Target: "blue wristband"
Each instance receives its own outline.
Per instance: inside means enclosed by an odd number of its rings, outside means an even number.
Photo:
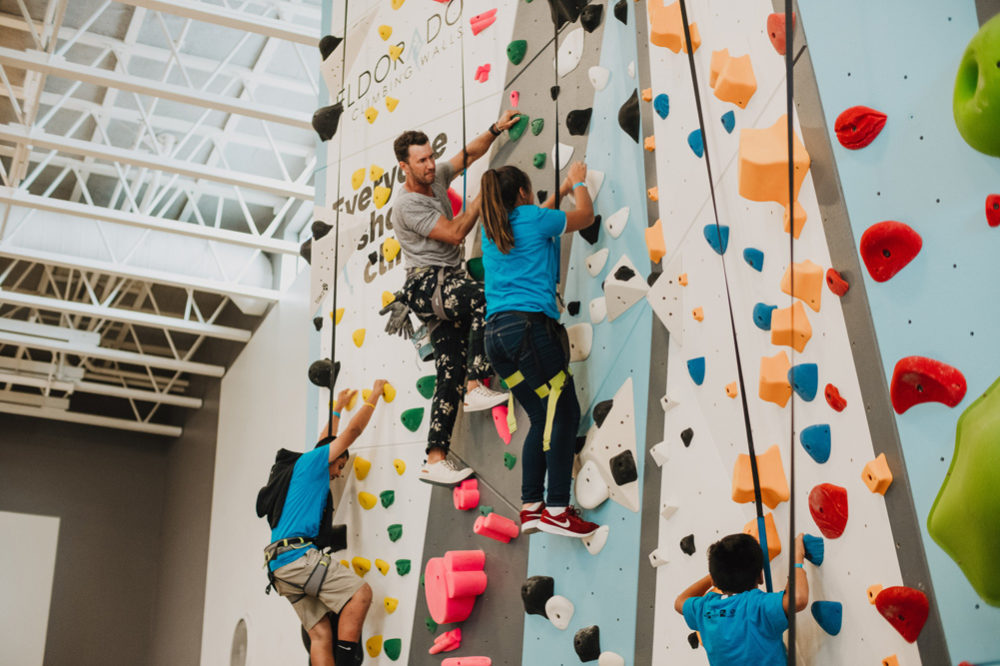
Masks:
[[[331,410],[331,414],[339,419],[341,416],[340,412]]]
[[[586,186],[586,183],[582,181],[581,182],[577,182],[573,187],[573,191],[574,190],[578,187],[582,186]]]
[[[804,568],[804,567],[803,563],[795,563],[794,566],[796,568]]]

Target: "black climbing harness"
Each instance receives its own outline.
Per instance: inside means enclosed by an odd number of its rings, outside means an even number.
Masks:
[[[269,594],[272,588],[276,590],[278,582],[303,590],[301,594],[289,598],[292,604],[296,603],[307,596],[317,598],[330,567],[332,556],[328,553],[323,552],[304,584],[299,584],[278,578],[270,567],[270,563],[279,556],[287,552],[315,546],[314,542],[304,537],[292,537],[279,540],[266,546],[264,550],[266,567],[269,582],[265,589],[265,594]]]

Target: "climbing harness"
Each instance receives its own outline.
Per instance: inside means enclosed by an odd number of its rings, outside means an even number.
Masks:
[[[290,599],[291,603],[296,603],[306,596],[317,598],[330,567],[332,556],[328,553],[323,553],[304,584],[298,584],[276,577],[269,566],[270,562],[280,555],[292,551],[314,546],[314,542],[303,537],[284,538],[269,545],[264,549],[265,557],[264,565],[268,573],[269,582],[264,593],[269,594],[272,589],[276,589],[276,583],[281,582],[285,584],[302,590],[302,594]]]

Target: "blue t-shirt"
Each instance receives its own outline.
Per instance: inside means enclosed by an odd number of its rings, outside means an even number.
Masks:
[[[482,238],[483,261],[485,273],[485,293],[487,304],[487,317],[493,314],[510,311],[541,312],[554,319],[559,320],[556,296],[559,277],[560,237],[566,227],[566,212],[531,205],[516,207],[508,216],[513,231],[514,246],[508,254],[502,254],[483,231]]]
[[[765,593],[757,588],[743,593],[725,596],[713,591],[701,597],[688,598],[683,605],[683,615],[688,626],[700,633],[702,643],[712,665],[741,666],[779,666],[785,664],[787,660],[782,634],[788,627],[787,619],[782,604],[784,593]]]
[[[278,525],[272,530],[271,543],[289,537],[298,537],[315,538],[319,533],[320,524],[326,503],[327,495],[330,491],[329,462],[329,445],[325,445],[302,454],[295,463],[291,479]],[[270,562],[270,567],[272,571],[292,562],[305,555],[313,546],[312,545],[283,553]]]

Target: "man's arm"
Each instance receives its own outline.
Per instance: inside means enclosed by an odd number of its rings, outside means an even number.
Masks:
[[[683,614],[683,607],[686,600],[690,598],[702,596],[712,588],[713,582],[710,574],[695,582],[687,588],[676,598],[674,607],[677,613]]]
[[[496,128],[496,134],[489,130],[476,137],[465,146],[465,150],[459,153],[449,160],[452,170],[452,179],[458,176],[463,170],[485,154],[489,149],[495,139],[504,131],[510,128],[516,123],[520,113],[512,109],[507,109],[490,129]]]
[[[808,579],[802,566],[804,558],[804,554],[803,533],[797,535],[795,543],[795,562],[798,566],[795,569],[795,583],[796,587],[795,602],[795,608],[796,612],[802,611],[807,607],[809,596]],[[783,607],[786,612],[788,611],[788,586],[786,582],[785,594],[783,600]]]
[[[440,216],[435,225],[428,234],[428,238],[453,245],[461,245],[479,218],[481,201],[479,194],[465,210],[450,220],[445,216]]]
[[[358,413],[353,417],[343,433],[338,436],[329,446],[329,458],[330,464],[342,455],[361,434],[367,425],[374,411],[376,402],[382,397],[385,380],[380,379],[374,382],[371,393],[368,398],[361,406]]]

